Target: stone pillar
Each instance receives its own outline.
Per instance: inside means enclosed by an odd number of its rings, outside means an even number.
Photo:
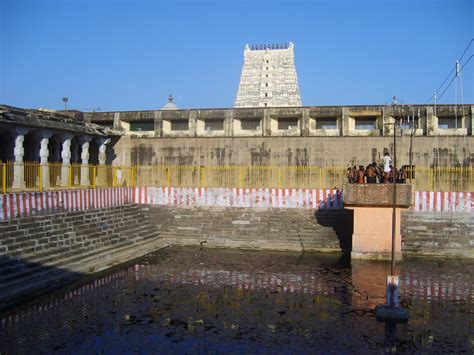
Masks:
[[[161,137],[162,135],[162,124],[161,111],[154,111],[154,127],[155,137]]]
[[[80,185],[88,187],[90,185],[89,170],[89,149],[91,138],[86,136],[81,138],[81,144],[82,142],[81,149],[81,166]]]
[[[49,140],[52,136],[52,132],[48,130],[42,130],[39,135],[41,140],[40,141],[40,148],[39,152],[41,168],[41,182],[42,188],[49,188],[50,186],[49,160]]]
[[[344,136],[348,136],[350,132],[349,121],[349,110],[347,107],[343,107],[342,110],[342,120],[341,118],[342,124],[342,135]]]
[[[97,185],[100,186],[106,186],[107,184],[107,170],[105,166],[106,164],[106,154],[107,146],[110,142],[110,138],[104,138],[100,140],[98,159],[99,164],[97,172]]]
[[[382,135],[385,136],[391,136],[392,134],[392,127],[390,124],[391,122],[391,118],[390,113],[388,108],[384,106],[382,110]]]
[[[69,177],[71,165],[70,166],[71,160],[71,142],[74,135],[66,133],[62,135],[62,145],[61,156],[62,160],[61,175],[61,186],[65,187],[69,186]]]
[[[14,132],[15,137],[14,158],[15,158],[14,165],[13,188],[25,188],[26,186],[24,176],[24,142],[25,136],[28,132],[28,129],[24,128],[17,128]]]
[[[189,136],[192,137],[196,137],[198,132],[198,126],[197,128],[198,122],[198,110],[191,110],[189,116],[189,127],[188,125],[189,132]]]
[[[272,134],[272,129],[271,125],[272,121],[271,113],[272,113],[270,109],[266,108],[264,110],[264,116],[262,120],[262,124],[263,136],[271,136]]]
[[[113,128],[118,130],[122,130],[122,128],[120,118],[120,112],[115,112],[114,115],[113,124]]]
[[[234,121],[233,114],[233,110],[231,109],[227,110],[226,110],[225,114],[224,127],[224,135],[227,137],[232,137],[233,135],[233,119]]]
[[[433,136],[437,135],[438,125],[438,119],[434,114],[434,110],[432,106],[427,106],[426,109],[426,118],[425,116],[426,124],[426,132],[427,136]]]
[[[309,136],[310,128],[310,123],[309,108],[303,108],[302,111],[302,118],[301,132],[301,136],[305,136],[305,137]]]

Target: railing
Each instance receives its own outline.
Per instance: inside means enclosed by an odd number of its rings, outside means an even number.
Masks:
[[[279,188],[283,187],[306,188],[330,188],[344,184],[346,174],[344,167],[326,167],[322,168],[313,166],[176,166],[150,165],[136,167],[138,185],[143,186],[205,187],[234,187]]]
[[[27,162],[19,164],[11,162],[0,163],[0,184],[2,192],[11,191],[38,191],[54,189],[85,187],[89,188],[127,186],[207,187],[219,188],[224,187],[281,188],[341,188],[346,181],[346,167],[336,166],[327,167],[307,166],[187,166],[165,165],[147,165],[130,167],[126,166],[86,165],[75,164],[67,165],[56,163],[40,164],[36,162]],[[430,191],[474,191],[474,167],[416,167],[412,170],[408,170],[408,177],[407,182],[412,182],[417,190]]]
[[[118,187],[135,186],[135,181],[136,173],[134,167],[111,166],[101,165],[85,165],[75,164],[63,165],[60,163],[54,163],[42,164],[35,162],[27,162],[21,163],[7,162],[5,163],[0,163],[0,187],[2,192],[13,191],[37,191],[61,189]]]

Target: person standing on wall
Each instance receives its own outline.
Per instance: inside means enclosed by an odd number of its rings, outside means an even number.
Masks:
[[[391,170],[391,166],[392,160],[388,152],[385,152],[383,159],[382,157],[384,172],[384,182],[387,182],[389,177],[389,174]]]

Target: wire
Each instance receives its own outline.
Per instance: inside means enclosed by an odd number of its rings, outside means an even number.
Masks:
[[[449,78],[455,69],[455,67],[453,67],[453,68],[450,72],[446,77],[442,83],[439,87],[435,92],[435,93],[428,98],[424,103],[425,104],[431,100],[441,88]]]
[[[461,72],[462,70],[474,56],[474,55],[471,55],[467,61],[461,66],[460,71]]]
[[[450,72],[446,77],[442,83],[439,87],[434,93],[434,94],[429,97],[424,103],[425,104],[435,97],[436,93],[442,88],[445,83],[449,78],[455,69],[456,67],[455,65]],[[472,38],[458,60],[460,62],[463,57],[473,42],[474,42],[474,38]],[[468,61],[472,58],[472,54],[471,56],[468,60]]]
[[[474,40],[474,38],[472,39],[471,40],[466,48],[459,59],[460,62],[462,58],[467,51],[470,46]]]
[[[446,91],[450,86],[456,77],[457,76],[454,76],[449,83],[448,86],[447,86],[439,97],[437,97],[438,100],[443,96]],[[459,72],[460,74],[462,70],[469,62],[474,56],[474,55],[471,55],[467,61],[463,64],[459,70]]]

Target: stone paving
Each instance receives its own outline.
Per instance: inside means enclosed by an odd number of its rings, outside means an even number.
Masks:
[[[410,312],[410,321],[394,329],[376,321],[373,310],[376,304],[383,303],[385,278],[390,266],[385,262],[352,261],[333,255],[304,253],[222,250],[199,248],[169,248],[62,289],[0,316],[0,353],[136,353],[276,353],[419,352],[472,353],[474,344],[473,274],[467,270],[473,270],[474,262],[467,260],[425,259],[406,259],[397,267],[400,274],[400,301]]]

